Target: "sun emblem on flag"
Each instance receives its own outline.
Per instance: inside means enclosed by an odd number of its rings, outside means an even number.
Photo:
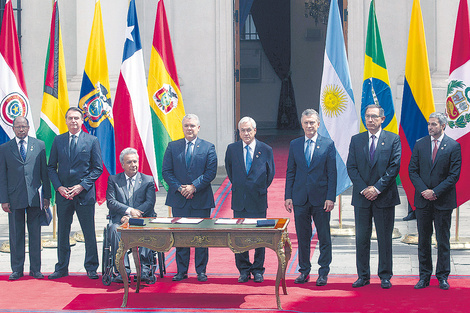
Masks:
[[[331,117],[336,117],[345,111],[346,107],[347,99],[346,93],[345,93],[344,89],[339,86],[335,85],[327,85],[324,89],[322,93],[321,98],[323,112],[326,116]]]
[[[81,107],[84,112],[85,117],[85,121],[89,123],[91,127],[98,127],[101,121],[108,117],[112,118],[112,112],[111,99],[108,98],[108,90],[98,81],[94,90],[89,95]]]
[[[25,99],[23,95],[17,92],[12,92],[2,99],[0,106],[1,110],[1,117],[5,124],[10,125],[8,126],[13,126],[13,121],[16,117],[21,116],[27,117],[28,111],[28,103],[26,99]]]
[[[176,92],[172,86],[168,84],[163,84],[163,86],[153,95],[153,99],[158,108],[165,114],[167,114],[177,107],[178,103],[178,96]]]

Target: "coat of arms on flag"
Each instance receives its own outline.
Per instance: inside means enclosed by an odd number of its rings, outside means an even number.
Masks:
[[[456,80],[452,80],[449,84],[447,90],[446,111],[448,118],[448,124],[451,129],[458,128],[465,128],[468,123],[470,123],[469,105],[470,99],[469,95],[470,87],[467,87],[463,81]]]
[[[99,126],[100,122],[104,119],[111,117],[112,119],[112,111],[111,100],[108,96],[108,90],[99,82],[98,82],[94,91],[90,93],[83,103],[82,108],[85,114],[85,121],[89,123],[90,126],[95,128]]]
[[[20,93],[16,92],[12,92],[5,97],[1,102],[0,107],[2,120],[9,126],[13,126],[13,121],[16,117],[21,116],[26,117],[28,114],[28,101]]]
[[[177,93],[173,87],[171,85],[167,84],[163,84],[163,86],[154,94],[153,99],[158,108],[165,114],[167,114],[177,107],[178,103],[178,97]]]

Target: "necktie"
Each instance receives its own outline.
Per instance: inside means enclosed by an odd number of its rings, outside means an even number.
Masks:
[[[371,136],[372,142],[373,143],[371,143],[369,152],[370,154],[370,162],[373,162],[376,148],[375,145],[375,137],[376,139],[375,135],[373,135]]]
[[[309,139],[307,141],[307,146],[305,150],[305,157],[307,164],[307,166],[310,166],[311,156],[312,152],[311,154],[311,145],[312,141],[313,140]]]
[[[129,183],[128,194],[129,196],[128,201],[130,206],[134,205],[133,204],[133,198],[134,188],[132,178],[130,178],[128,179]]]
[[[24,143],[25,145],[25,141],[24,140],[20,140],[20,153],[23,160],[24,162],[26,159],[26,149]]]
[[[251,167],[252,161],[252,157],[250,153],[250,148],[247,144],[247,146],[245,146],[246,152],[247,150],[246,155],[246,173],[248,174],[249,171]]]
[[[434,141],[434,146],[432,156],[432,162],[434,163],[437,153],[438,149],[438,140],[436,139],[432,140]]]
[[[192,142],[188,142],[187,147],[186,154],[185,159],[186,157],[186,166],[188,169],[191,161],[192,155],[192,147],[193,143]]]
[[[70,156],[72,159],[75,155],[76,151],[76,147],[77,143],[76,140],[77,136],[76,135],[72,135],[72,138],[70,144]]]

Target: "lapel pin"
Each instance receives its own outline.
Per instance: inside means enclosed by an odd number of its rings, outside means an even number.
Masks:
[[[380,143],[383,145],[384,145],[384,142]]]
[[[259,155],[256,155],[256,158],[259,158]]]
[[[321,146],[317,146],[317,149],[321,148],[319,147]]]
[[[33,151],[33,146],[31,146],[30,149],[30,151]]]

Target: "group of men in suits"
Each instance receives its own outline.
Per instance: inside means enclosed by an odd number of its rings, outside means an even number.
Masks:
[[[30,254],[30,276],[43,279],[40,269],[40,225],[38,217],[42,208],[48,207],[51,194],[49,178],[56,192],[58,219],[58,262],[49,280],[67,276],[70,256],[69,234],[74,212],[77,214],[85,239],[85,267],[89,278],[97,279],[98,258],[94,226],[95,182],[103,171],[100,148],[97,138],[82,131],[83,113],[79,108],[70,108],[66,114],[66,123],[69,131],[56,137],[53,142],[47,167],[44,142],[28,136],[29,126],[26,117],[17,117],[13,123],[14,139],[0,146],[0,177],[0,200],[3,210],[9,213],[9,223],[12,273],[9,280],[15,280],[23,276],[25,231],[25,210],[27,214]],[[352,136],[347,163],[348,174],[353,183],[352,202],[354,207],[356,238],[356,263],[358,278],[352,285],[355,289],[370,284],[370,243],[373,218],[377,234],[379,255],[378,275],[383,289],[391,288],[392,266],[392,237],[396,205],[400,203],[396,181],[401,161],[401,144],[397,135],[382,129],[382,124],[385,120],[384,111],[379,105],[373,104],[366,107],[364,120],[368,131]],[[332,258],[332,247],[330,231],[330,214],[334,207],[337,180],[336,151],[333,141],[318,134],[321,119],[314,109],[306,109],[301,116],[301,124],[305,135],[290,142],[285,189],[285,208],[290,214],[293,210],[298,241],[300,275],[294,280],[298,285],[308,282],[311,269],[310,256],[310,243],[312,236],[312,219],[317,230],[320,250],[317,286],[326,286]],[[461,163],[460,144],[444,134],[447,119],[442,113],[431,113],[428,125],[429,135],[416,142],[409,166],[410,178],[415,188],[415,202],[419,236],[418,252],[420,279],[415,288],[420,289],[428,286],[432,272],[431,239],[434,223],[438,245],[438,256],[436,274],[441,289],[449,289],[448,278],[450,271],[450,232],[452,211],[456,206],[456,184],[460,175]],[[217,173],[217,158],[214,145],[198,137],[201,122],[195,114],[187,114],[182,121],[184,138],[170,143],[165,152],[162,168],[163,177],[169,186],[166,202],[175,217],[210,217],[211,209],[215,206],[211,183]],[[272,148],[256,139],[256,123],[250,116],[239,120],[238,128],[241,140],[228,145],[225,157],[225,167],[232,186],[232,209],[234,218],[265,218],[267,209],[267,190],[274,178],[275,170]],[[108,178],[107,199],[112,221],[111,232],[113,254],[117,249],[119,234],[116,227],[131,217],[155,217],[155,183],[152,177],[138,172],[138,155],[136,149],[128,148],[121,151],[120,160],[124,172]],[[253,276],[255,282],[263,282],[265,249],[257,247],[252,263],[248,252],[235,254],[235,262],[240,274],[238,282],[245,283]],[[187,278],[190,248],[176,247],[177,272],[172,281],[180,281]],[[207,281],[208,248],[195,248],[195,264],[198,281]],[[144,280],[149,275],[149,249],[141,249],[140,253]],[[117,276],[115,281],[122,281],[122,277]]]
[[[370,253],[372,226],[372,218],[376,227],[379,254],[378,275],[381,280],[381,287],[388,290],[392,285],[390,281],[393,274],[392,241],[396,205],[400,203],[396,180],[399,171],[401,158],[400,136],[382,129],[382,124],[385,120],[384,109],[374,103],[365,108],[365,123],[368,131],[356,135],[351,138],[347,163],[348,174],[353,184],[352,201],[354,208],[356,239],[356,265],[358,277],[351,287],[358,288],[370,284]],[[285,208],[290,213],[293,209],[299,250],[299,275],[294,282],[300,284],[308,282],[311,268],[310,257],[310,243],[312,236],[312,219],[317,230],[320,247],[318,276],[316,286],[326,286],[331,260],[330,212],[334,207],[337,179],[336,164],[336,152],[333,141],[316,133],[321,123],[316,110],[308,109],[302,113],[301,122],[305,135],[290,142],[285,191]],[[459,179],[461,164],[461,152],[459,143],[444,134],[446,123],[446,115],[439,113],[432,113],[429,118],[428,127],[429,135],[419,140],[414,147],[409,167],[410,178],[415,188],[415,202],[419,237],[418,252],[420,279],[414,288],[419,289],[427,287],[432,273],[431,238],[434,223],[438,245],[438,256],[436,272],[440,288],[446,290],[450,288],[447,279],[450,272],[450,232],[452,211],[456,206],[456,194],[455,185]]]

